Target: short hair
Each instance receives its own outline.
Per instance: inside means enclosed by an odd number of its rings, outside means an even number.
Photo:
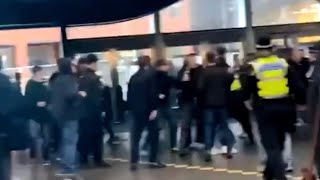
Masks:
[[[209,63],[214,63],[216,60],[216,55],[212,52],[207,52],[205,56],[206,57],[206,61]]]
[[[143,56],[139,56],[138,58],[138,62],[137,62],[139,67],[141,67],[150,66],[151,64],[151,60],[150,56],[144,55]]]
[[[80,57],[77,64],[80,65],[87,64],[87,58],[85,57]]]
[[[95,63],[98,61],[98,57],[94,54],[89,54],[88,56],[87,54],[86,60],[86,64],[90,64]]]
[[[156,61],[154,65],[155,67],[159,67],[168,65],[168,62],[167,61],[163,59],[160,59]]]
[[[225,47],[219,46],[219,48],[218,46],[216,50],[218,55],[221,56],[226,54],[227,50]]]
[[[37,65],[32,68],[32,73],[35,74],[43,70],[44,69],[40,66]]]

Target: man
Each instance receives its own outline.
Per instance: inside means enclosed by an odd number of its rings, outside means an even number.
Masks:
[[[248,77],[248,84],[246,88],[248,94],[246,96],[248,100],[252,93],[253,97],[253,105],[256,115],[258,125],[260,130],[261,142],[267,154],[266,167],[263,174],[265,180],[271,180],[275,179],[280,180],[286,180],[285,171],[285,167],[282,156],[282,152],[284,147],[285,135],[286,132],[293,132],[296,119],[295,113],[295,104],[304,101],[305,89],[294,71],[290,68],[285,60],[279,58],[273,54],[271,40],[269,37],[263,37],[258,39],[257,44],[257,59],[251,63],[252,73],[250,77]]]
[[[204,70],[201,76],[199,83],[199,92],[204,94],[204,107],[205,129],[205,155],[204,157],[206,162],[211,162],[211,150],[214,146],[215,136],[219,126],[222,136],[221,140],[221,144],[227,146],[227,152],[225,155],[228,159],[232,158],[231,151],[234,144],[235,140],[231,131],[228,126],[228,122],[227,101],[231,83],[233,79],[232,74],[228,73],[228,67],[221,67],[215,64],[215,55],[209,51],[206,55],[207,65]]]
[[[181,91],[179,98],[179,104],[182,110],[183,114],[181,128],[180,143],[179,148],[180,152],[180,156],[183,157],[189,154],[188,148],[191,143],[191,128],[193,117],[194,119],[195,110],[199,110],[197,114],[198,115],[197,122],[197,141],[202,141],[201,137],[203,132],[203,124],[202,119],[200,114],[202,114],[201,110],[197,109],[202,105],[202,97],[197,95],[197,87],[199,78],[202,70],[202,66],[198,65],[196,62],[196,54],[190,54],[185,57],[185,64],[178,73],[178,82],[177,86]]]
[[[311,78],[311,80],[309,90],[308,107],[310,107],[310,113],[312,121],[315,124],[314,120],[317,120],[314,118],[319,118],[317,119],[318,123],[320,121],[319,117],[320,97],[320,47],[320,43],[319,42],[309,49],[312,53],[313,57],[312,67],[309,73]],[[320,175],[320,150],[319,152],[320,144],[320,134],[318,131],[316,146],[314,152],[316,152],[314,162],[315,160],[315,166],[317,170],[317,175],[319,179]]]
[[[3,180],[10,180],[11,178],[11,161],[10,148],[8,145],[9,138],[10,128],[10,122],[9,113],[12,109],[12,104],[9,102],[12,102],[12,96],[9,95],[13,93],[13,86],[7,76],[1,72],[0,75],[0,99],[1,97],[0,106],[0,179]],[[0,60],[0,69],[2,69],[2,64]]]
[[[139,144],[143,130],[147,127],[148,129],[150,150],[149,159],[151,168],[162,168],[166,166],[158,161],[158,154],[159,132],[157,118],[158,100],[158,96],[154,72],[149,65],[149,58],[138,58],[139,70],[131,78],[128,85],[128,101],[129,107],[132,113],[133,119],[131,130],[131,170],[136,170],[139,159]]]
[[[254,138],[252,130],[252,127],[250,119],[250,113],[246,107],[244,103],[243,89],[242,87],[245,82],[246,70],[244,66],[242,66],[239,59],[234,59],[234,64],[233,68],[235,71],[234,75],[234,79],[230,87],[231,92],[230,93],[228,105],[229,109],[230,116],[238,121],[241,125],[244,132],[240,135],[240,138],[244,138],[248,137],[249,142],[250,144],[254,144]]]
[[[39,66],[34,66],[32,69],[33,76],[28,82],[26,86],[25,93],[25,97],[28,104],[28,108],[30,113],[31,113],[30,130],[32,138],[30,153],[31,158],[37,158],[37,143],[39,139],[42,139],[42,157],[45,161],[44,165],[49,165],[49,153],[50,131],[51,123],[50,119],[50,115],[47,108],[49,99],[49,92],[47,88],[44,84],[44,79],[43,68]]]
[[[76,159],[77,149],[78,134],[79,108],[81,103],[83,99],[86,95],[86,92],[78,90],[78,81],[76,75],[76,66],[72,64],[72,60],[68,58],[62,58],[58,60],[58,64],[59,74],[52,83],[51,88],[51,105],[50,109],[54,118],[57,122],[61,131],[61,141],[59,146],[61,159],[61,171],[55,175],[62,176],[74,176],[76,172],[76,165],[77,157]]]
[[[88,165],[88,159],[90,154],[92,154],[94,158],[94,162],[96,166],[101,167],[110,167],[110,165],[104,162],[103,157],[103,133],[102,110],[102,85],[100,82],[100,77],[95,74],[97,67],[97,63],[98,59],[94,54],[89,54],[86,58],[86,62],[85,69],[82,74],[79,80],[79,90],[86,92],[87,95],[84,99],[83,105],[84,107],[83,117],[80,119],[79,126],[79,143],[80,163],[84,166]]]
[[[218,48],[216,49],[218,57],[216,58],[216,62],[215,62],[218,66],[225,67],[231,67],[227,64],[226,60],[226,56],[227,50],[225,47],[218,46],[220,47],[216,47]]]
[[[165,120],[168,122],[170,133],[170,147],[172,152],[174,152],[178,151],[177,147],[177,124],[176,120],[172,116],[170,101],[170,91],[172,87],[173,83],[173,82],[172,78],[168,75],[168,72],[170,68],[169,63],[164,60],[160,59],[162,60],[158,60],[155,64],[157,70],[156,73],[156,81],[158,85],[159,95],[158,99],[159,101],[159,116],[161,120]]]

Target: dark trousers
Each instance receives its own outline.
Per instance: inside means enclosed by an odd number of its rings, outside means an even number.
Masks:
[[[235,104],[231,105],[230,111],[230,115],[240,123],[244,131],[248,136],[248,137],[252,142],[254,139],[252,129],[252,125],[250,119],[250,114],[248,110],[243,103],[244,102],[238,102],[238,104]]]
[[[104,116],[104,127],[109,134],[110,135],[110,139],[113,139],[115,137],[115,133],[114,132],[112,118],[108,117],[107,118],[107,114],[105,118]]]
[[[283,159],[282,154],[284,147],[285,137],[285,133],[289,130],[291,125],[293,126],[294,121],[291,116],[291,114],[294,114],[294,110],[290,104],[282,103],[269,103],[256,108],[256,116],[261,138],[261,142],[266,152],[267,156],[266,169],[265,167],[264,176],[265,180],[271,180],[275,179],[280,180],[286,180],[285,171],[285,165]]]
[[[151,162],[155,162],[157,161],[159,137],[159,132],[157,119],[155,119],[151,121],[149,119],[149,114],[147,113],[138,113],[134,112],[132,113],[133,117],[133,121],[131,127],[131,163],[138,163],[139,159],[140,142],[142,134],[145,128],[148,128],[148,138],[150,147],[149,160]]]
[[[99,116],[91,116],[94,118],[87,118],[80,120],[79,133],[78,149],[80,156],[80,162],[86,164],[84,163],[88,163],[88,159],[89,155],[93,155],[95,163],[100,163],[103,159],[103,138],[102,123],[98,120],[101,119]]]
[[[2,135],[0,134],[0,179],[3,180],[10,180],[11,178],[11,164],[10,151],[5,147],[7,147],[6,138],[2,137],[1,137]]]
[[[228,116],[227,109],[225,108],[206,108],[204,111],[205,125],[204,130],[205,128],[205,150],[208,151],[214,146],[214,143],[217,132],[219,130],[221,136],[220,140],[222,145],[226,145],[230,151],[235,142],[235,139],[231,130],[229,129],[227,119],[228,121]]]
[[[183,115],[182,118],[181,127],[180,144],[180,150],[182,150],[188,147],[192,140],[191,131],[192,122],[193,116],[192,118],[193,112],[193,107],[194,107],[193,103],[186,103],[181,105]]]
[[[199,107],[196,107],[194,114],[195,119],[196,117],[196,138],[195,140],[197,143],[204,144],[205,135],[204,132],[204,121],[203,112],[203,108],[198,106]]]
[[[38,149],[39,142],[41,141],[41,145],[42,157],[45,161],[49,160],[50,148],[50,142],[51,138],[50,133],[50,124],[48,123],[44,123],[40,124],[32,120],[30,122],[30,133],[31,137],[30,146],[30,157],[33,158],[38,158],[36,157],[40,154],[37,153]]]

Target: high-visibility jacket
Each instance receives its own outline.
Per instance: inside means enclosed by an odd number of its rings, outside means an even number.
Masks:
[[[258,90],[258,96],[264,99],[275,99],[280,98],[287,97],[289,93],[288,80],[286,76],[287,76],[288,70],[288,66],[287,62],[283,59],[279,58],[276,56],[270,56],[268,57],[260,58],[250,64],[253,66],[254,74],[258,80],[257,84]]]
[[[233,91],[241,90],[242,86],[240,81],[239,76],[240,75],[236,74],[234,75],[234,79],[230,87],[230,90]]]

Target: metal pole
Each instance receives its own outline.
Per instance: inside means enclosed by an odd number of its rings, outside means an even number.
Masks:
[[[155,37],[155,57],[154,62],[156,59],[165,58],[164,49],[165,47],[163,37],[161,31],[161,20],[160,13],[158,10],[154,15]]]
[[[61,25],[61,42],[63,54],[64,57],[73,57],[73,53],[71,52],[69,43],[67,37],[66,27],[65,25]]]
[[[253,0],[244,0],[245,2],[246,20],[246,37],[244,43],[244,50],[245,54],[250,53],[252,53],[256,51],[255,46],[255,34],[253,29],[253,25],[252,14],[253,16],[252,10],[252,6],[251,1]]]

